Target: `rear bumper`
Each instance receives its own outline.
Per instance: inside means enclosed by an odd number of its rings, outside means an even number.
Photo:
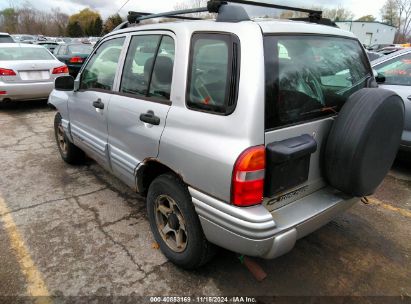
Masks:
[[[245,208],[240,208],[224,203],[194,189],[189,188],[190,193],[206,237],[210,242],[227,249],[241,254],[269,259],[277,257],[289,251],[294,247],[296,240],[305,236],[331,221],[334,217],[350,207],[357,202],[359,198],[350,198],[331,188],[325,188],[287,205],[270,212],[262,205]]]
[[[0,82],[0,91],[6,91],[6,94],[0,94],[0,103],[4,100],[27,100],[46,99],[54,88],[54,81],[49,82],[29,83],[8,83]]]
[[[400,150],[404,151],[411,152],[411,130],[404,130],[402,136],[401,141]]]

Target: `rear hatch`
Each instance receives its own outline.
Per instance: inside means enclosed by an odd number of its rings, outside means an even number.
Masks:
[[[3,82],[10,83],[20,83],[43,82],[49,82],[54,78],[52,72],[53,68],[58,65],[56,60],[42,61],[36,61],[0,61],[1,68],[10,69],[14,71],[16,75],[10,76],[5,76],[1,77]]]
[[[367,87],[372,73],[365,53],[358,40],[350,38],[315,35],[299,35],[294,33],[289,35],[275,35],[267,34],[264,38],[266,85],[265,128],[265,138],[267,159],[264,192],[264,204],[271,211],[325,187],[327,183],[322,173],[322,153],[335,117],[350,95],[361,88]]]

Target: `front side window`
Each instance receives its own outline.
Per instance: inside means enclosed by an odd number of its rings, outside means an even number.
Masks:
[[[120,38],[115,38],[102,43],[87,64],[82,73],[80,86],[80,90],[95,89],[112,90],[117,69],[119,59],[125,39],[124,37]]]
[[[400,56],[387,61],[380,64],[375,67],[377,72],[385,76],[385,80],[384,84],[393,85],[400,85],[411,86],[411,54],[406,54],[401,56]]]
[[[333,37],[307,36],[286,37],[268,36],[264,37],[266,80],[266,129],[293,124],[328,115],[338,112],[351,94],[360,89],[366,87],[371,74],[366,58],[358,41],[351,39]]]
[[[225,34],[213,34],[199,33],[193,35],[191,46],[189,76],[187,91],[186,101],[189,108],[215,113],[228,114],[234,110],[235,105],[238,80],[238,67],[239,43],[237,39],[231,35]]]
[[[125,62],[120,88],[120,92],[133,95],[137,97],[153,97],[157,99],[162,99],[169,100],[170,96],[174,61],[174,54],[175,50],[174,41],[171,37],[159,35],[139,35],[132,38]]]

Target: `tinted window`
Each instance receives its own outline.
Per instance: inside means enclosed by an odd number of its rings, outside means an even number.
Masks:
[[[366,58],[358,41],[350,39],[327,37],[304,36],[296,37],[283,37],[267,36],[264,43],[266,68],[266,128],[268,129],[304,121],[338,112],[349,96],[354,92],[366,86],[368,80],[371,75]]]
[[[66,55],[67,53],[67,46],[63,45],[64,46],[61,46],[58,52],[59,55]]]
[[[384,84],[397,85],[404,85],[408,86],[411,85],[411,54],[406,54],[387,61],[375,67],[378,73],[383,74],[386,79]]]
[[[116,38],[105,42],[98,48],[82,72],[80,89],[97,89],[112,90],[121,51],[125,38]]]
[[[36,47],[38,48],[30,47],[11,47],[3,48],[2,49],[0,45],[0,60],[8,61],[17,60],[53,60],[54,58],[49,52],[48,50],[42,47]]]
[[[14,41],[11,36],[0,35],[0,43],[13,43]]]
[[[156,35],[142,35],[140,36],[134,36],[131,41],[124,67],[120,91],[121,92],[138,96],[153,97],[164,99],[169,99],[171,86],[174,60],[174,41],[171,37]]]
[[[89,54],[92,52],[93,48],[92,46],[88,45],[69,45],[68,48],[70,54]]]
[[[238,49],[238,43],[233,41],[234,38],[229,35],[219,34],[194,34],[192,40],[190,60],[189,81],[187,97],[187,104],[189,108],[198,109],[212,112],[228,114],[233,108],[235,101],[236,84],[230,87],[231,81],[237,82],[236,77],[230,79],[232,72],[236,76],[238,63],[237,56],[232,55],[235,48],[235,55],[237,55]]]

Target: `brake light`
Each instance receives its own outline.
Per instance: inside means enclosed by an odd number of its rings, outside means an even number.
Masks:
[[[58,74],[69,73],[68,67],[66,66],[59,66],[61,67],[57,67],[53,69],[52,74]]]
[[[265,164],[265,146],[255,146],[257,147],[252,147],[244,151],[239,157],[235,163],[232,178],[232,184],[231,203],[237,206],[243,207],[255,205],[262,203],[264,186]]]
[[[0,68],[0,76],[16,76],[16,73],[13,71],[15,70],[9,69]]]
[[[7,93],[7,91],[0,91],[0,95],[6,95]]]
[[[70,63],[83,63],[83,58],[76,56],[74,58],[73,56],[70,60]]]

